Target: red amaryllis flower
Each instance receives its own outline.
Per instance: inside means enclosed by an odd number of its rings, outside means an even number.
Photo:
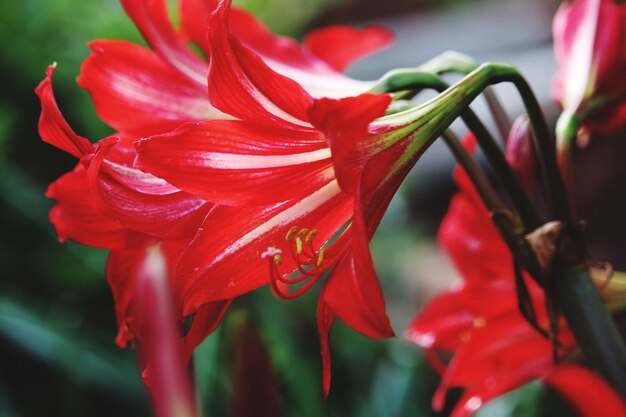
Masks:
[[[207,302],[231,298],[270,283],[277,295],[290,299],[303,293],[328,272],[318,303],[318,321],[325,363],[324,392],[328,391],[329,373],[327,334],[336,316],[364,335],[378,338],[392,335],[369,250],[368,243],[399,184],[427,145],[439,135],[453,116],[440,110],[448,104],[457,111],[466,94],[448,94],[410,111],[379,119],[390,104],[390,97],[366,94],[339,100],[325,98],[316,100],[297,82],[273,70],[266,61],[234,36],[229,29],[229,1],[222,1],[208,20],[209,94],[213,106],[239,120],[214,120],[186,125],[169,134],[152,136],[137,143],[137,166],[182,190],[218,205],[205,220],[198,235],[182,255],[177,267],[176,290],[187,314]],[[336,236],[337,240],[329,246],[328,241]]]
[[[79,84],[90,93],[100,117],[118,131],[117,135],[102,140],[95,146],[75,133],[63,118],[54,100],[51,83],[54,67],[48,68],[48,76],[37,89],[42,105],[40,133],[43,140],[79,158],[80,162],[74,170],[52,183],[46,195],[59,201],[49,215],[62,242],[71,239],[87,245],[112,250],[107,265],[107,278],[113,290],[119,331],[116,341],[122,347],[141,336],[144,325],[136,312],[136,280],[149,248],[157,245],[168,261],[170,279],[179,256],[197,234],[202,234],[201,223],[214,206],[202,198],[182,191],[163,180],[141,171],[135,165],[136,152],[133,144],[139,137],[168,132],[186,122],[233,117],[220,112],[209,102],[207,90],[208,63],[187,45],[192,40],[208,55],[206,36],[206,18],[215,4],[199,0],[179,0],[181,27],[175,30],[167,11],[167,2],[163,0],[121,0],[122,5],[153,50],[123,41],[96,41],[91,43],[92,55],[83,63]],[[274,36],[253,17],[243,10],[234,10],[231,19],[233,33],[279,70],[301,80],[312,94],[341,96],[368,88],[370,84],[349,79],[339,72],[355,59],[385,46],[392,40],[389,31],[374,26],[360,32],[349,28],[333,27],[313,33],[304,47],[290,39]],[[194,313],[194,319],[184,338],[185,355],[190,356],[193,349],[219,322],[229,301],[224,300],[213,303],[200,303],[182,313],[182,305],[175,306],[177,320]]]
[[[553,24],[554,50],[559,69],[554,79],[553,92],[554,99],[563,106],[564,112],[583,122],[590,128],[597,131],[609,131],[624,125],[626,118],[626,80],[623,75],[626,70],[626,5],[612,0],[577,0],[572,3],[563,2],[555,16]]]
[[[136,282],[145,258],[150,247],[158,246],[168,260],[168,265],[174,265],[179,255],[194,236],[200,223],[213,206],[193,195],[181,191],[162,180],[133,168],[135,155],[134,138],[124,135],[113,136],[102,140],[95,146],[72,130],[61,114],[55,101],[51,84],[54,67],[49,67],[46,79],[35,89],[43,105],[38,129],[42,140],[77,157],[80,161],[74,170],[51,183],[46,196],[56,199],[58,203],[49,214],[61,242],[70,239],[90,246],[112,250],[107,265],[107,279],[113,291],[119,332],[115,342],[123,348],[135,339],[142,337],[143,320],[137,315]],[[229,301],[216,302],[199,306],[191,326],[183,337],[185,356],[189,358],[193,349],[220,321]],[[184,319],[178,307],[177,321]]]
[[[439,231],[439,243],[458,269],[462,278],[454,287],[432,300],[414,320],[406,332],[407,339],[423,347],[431,363],[442,375],[442,380],[433,400],[433,408],[440,410],[444,405],[447,391],[452,387],[461,387],[465,389],[452,414],[455,417],[467,417],[488,401],[533,379],[539,378],[564,396],[583,416],[610,415],[626,416],[626,406],[621,398],[598,376],[585,368],[574,365],[556,365],[553,361],[553,344],[529,324],[518,309],[512,256],[491,220],[489,214],[465,173],[457,168],[454,177],[461,190],[453,199]],[[546,326],[545,300],[543,291],[529,278],[524,276],[539,322]],[[566,326],[561,322],[558,354],[562,359],[574,350],[574,341]],[[439,353],[452,354],[451,359],[446,363],[440,359]],[[578,395],[586,390],[585,396]],[[578,379],[567,378],[576,375]]]

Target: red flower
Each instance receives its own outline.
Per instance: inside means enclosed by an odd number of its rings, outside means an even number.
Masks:
[[[626,4],[619,4],[613,0],[577,0],[572,3],[563,2],[556,14],[553,23],[554,49],[559,69],[554,81],[553,94],[555,100],[563,106],[563,110],[566,114],[575,116],[590,128],[597,131],[609,131],[623,126],[626,119],[626,80],[623,75],[626,70]]]
[[[442,380],[433,400],[433,407],[439,410],[444,406],[447,390],[452,387],[461,387],[465,390],[451,415],[455,417],[468,416],[488,401],[522,385],[533,379],[540,378],[564,396],[585,416],[607,415],[626,416],[626,404],[600,377],[580,366],[553,364],[552,343],[535,330],[519,312],[511,254],[494,226],[486,209],[465,173],[457,168],[454,177],[461,190],[453,199],[439,231],[439,243],[460,272],[462,280],[451,289],[432,300],[410,325],[405,336],[411,341],[423,347],[432,365],[442,373]],[[547,322],[543,291],[529,277],[524,277],[540,321],[545,328]],[[564,357],[574,350],[574,340],[565,325],[561,323],[559,356]],[[448,364],[438,358],[439,352],[452,354]],[[578,379],[568,379],[567,375],[576,375]],[[578,395],[585,390],[585,396]]]
[[[123,41],[96,41],[91,44],[92,54],[83,64],[79,84],[90,93],[100,117],[119,132],[95,145],[74,132],[63,118],[54,99],[51,82],[54,66],[48,69],[46,78],[37,89],[42,108],[39,130],[43,140],[81,160],[74,170],[52,183],[46,195],[58,201],[49,215],[61,241],[71,239],[87,245],[112,250],[107,265],[107,278],[113,291],[119,331],[116,341],[123,348],[135,339],[141,344],[145,339],[146,317],[138,312],[137,280],[151,248],[157,247],[167,260],[167,275],[175,292],[181,280],[174,281],[174,270],[182,253],[191,245],[190,253],[217,233],[231,232],[224,237],[235,241],[248,226],[237,223],[235,228],[224,227],[223,221],[248,210],[214,206],[223,201],[182,191],[164,180],[142,171],[135,163],[136,153],[133,143],[141,137],[166,133],[187,122],[233,118],[217,110],[209,101],[207,77],[210,65],[189,47],[187,41],[193,41],[210,57],[206,36],[206,19],[215,5],[201,0],[180,0],[181,29],[177,31],[170,22],[165,0],[121,0],[123,6],[153,50]],[[357,58],[387,45],[392,40],[389,32],[375,26],[362,31],[341,27],[333,27],[314,32],[303,47],[288,38],[274,36],[246,11],[234,9],[230,18],[231,33],[275,69],[296,79],[313,95],[338,97],[367,90],[371,83],[352,80],[339,72]],[[189,358],[196,345],[217,326],[231,299],[227,297],[208,301],[173,305],[176,321],[193,314],[192,325],[182,338],[184,357]],[[280,211],[278,205],[266,208],[265,218]],[[229,146],[232,131],[225,129],[223,146]],[[309,200],[327,197],[333,187],[329,186],[322,195],[312,196]],[[329,213],[329,203],[324,211],[314,214],[319,219]],[[351,203],[344,197],[340,206],[346,209]],[[336,230],[339,226],[333,223],[327,229]],[[267,261],[261,264],[267,273]],[[212,66],[220,64],[211,58]]]
[[[273,70],[271,64],[242,43],[229,29],[229,1],[221,1],[208,21],[209,97],[215,108],[239,120],[213,120],[185,125],[173,132],[144,139],[137,143],[137,167],[167,181],[175,187],[218,205],[205,220],[200,232],[182,255],[177,267],[176,289],[185,313],[190,313],[206,302],[232,298],[269,283],[282,298],[293,298],[303,293],[329,271],[318,302],[318,321],[325,365],[324,392],[329,389],[328,332],[336,316],[364,335],[377,338],[393,335],[370,254],[368,243],[401,181],[428,144],[440,134],[449,115],[441,111],[442,105],[459,106],[464,94],[450,94],[413,110],[381,119],[390,102],[390,97],[365,94],[339,100],[324,98],[317,100],[299,83]],[[299,271],[299,277],[290,277],[293,271]]]

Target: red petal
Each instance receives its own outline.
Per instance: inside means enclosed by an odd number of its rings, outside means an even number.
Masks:
[[[607,384],[605,380],[592,371],[580,366],[567,364],[563,364],[555,368],[543,379],[544,383],[556,391],[568,401],[569,401],[573,408],[577,410],[581,417],[590,417],[603,416],[622,417],[626,416],[626,404],[617,392]]]
[[[231,34],[263,59],[266,64],[275,71],[294,80],[303,86],[308,93],[316,97],[339,97],[361,93],[369,88],[371,83],[356,81],[336,71],[296,41],[288,37],[274,35],[253,14],[233,6],[230,11],[229,25]],[[210,54],[206,35],[208,26],[207,19],[211,10],[216,6],[202,0],[188,0],[182,2],[181,9],[182,29],[186,37],[195,42],[206,55]]]
[[[224,117],[220,112],[213,108],[209,102],[206,87],[197,85],[175,71],[150,50],[124,41],[95,41],[90,44],[93,53],[83,63],[78,83],[90,93],[99,116],[116,130],[144,135],[168,132],[179,126],[182,122]]]
[[[326,399],[329,393],[331,381],[331,357],[329,341],[329,333],[334,322],[335,316],[331,309],[329,309],[324,301],[323,293],[326,289],[322,289],[322,295],[318,298],[317,313],[318,330],[320,339],[322,362],[322,398]]]
[[[181,36],[195,43],[203,52],[208,59],[210,55],[207,40],[208,20],[210,13],[214,10],[217,5],[217,0],[178,0],[178,5],[181,24]]]
[[[620,97],[616,102],[600,105],[598,113],[590,117],[594,119],[594,125],[602,128],[603,120],[614,118],[612,106],[623,101],[621,97],[626,93],[626,81],[622,75],[626,66],[626,50],[624,44],[624,35],[623,22],[626,15],[626,6],[610,1],[577,1],[570,4],[566,3],[562,4],[555,16],[553,24],[554,50],[559,69],[553,85],[553,97],[571,112],[585,112],[588,105],[593,106],[592,101],[605,98]],[[612,119],[610,124],[615,123]]]
[[[220,110],[242,120],[260,121],[302,126],[307,125],[306,120],[308,109],[313,100],[304,89],[294,81],[275,72],[265,64],[261,58],[230,36],[228,26],[228,16],[230,1],[222,0],[210,18],[208,36],[211,55],[209,77],[209,91],[211,103]]]
[[[354,80],[336,71],[306,48],[301,45],[293,39],[283,36],[277,36],[272,33],[254,16],[244,10],[232,7],[229,21],[231,34],[263,59],[266,64],[275,71],[297,82],[310,94],[315,97],[342,97],[362,93],[370,88],[371,83]]]
[[[310,111],[309,116],[314,126],[322,130],[326,134],[332,153],[333,161],[340,186],[347,192],[355,194],[361,178],[361,173],[366,163],[379,149],[369,146],[368,127],[373,120],[384,115],[387,108],[391,101],[391,97],[387,95],[362,94],[362,95],[339,100],[323,98],[316,100]]]
[[[491,379],[519,377],[519,385],[533,378],[540,377],[553,363],[551,342],[532,329],[520,315],[516,314],[513,320],[495,319],[484,328],[474,329],[471,333],[470,340],[462,345],[457,351],[447,371],[445,378],[451,386],[469,386]]]
[[[387,47],[394,41],[394,37],[393,33],[384,27],[376,26],[369,26],[360,30],[358,29],[346,26],[330,26],[312,32],[305,37],[305,45],[317,56],[323,60],[336,70],[343,71],[355,61],[365,56],[379,51]]]
[[[230,12],[230,31],[234,36],[248,47],[265,59],[278,62],[293,68],[296,68],[310,72],[316,72],[327,75],[335,75],[337,74],[333,71],[310,52],[303,48],[298,42],[291,38],[283,36],[276,36],[258,19],[252,14],[242,9],[233,7]]]
[[[185,43],[182,37],[174,30],[167,8],[167,2],[163,0],[120,0],[122,6],[128,15],[133,21],[147,42],[163,59],[184,76],[201,86],[206,86],[207,64],[200,59]]]
[[[140,272],[141,266],[145,259],[148,247],[138,249],[119,251],[112,251],[107,261],[106,272],[107,280],[112,291],[115,304],[115,310],[119,331],[116,342],[120,347],[127,347],[130,341],[141,335],[142,321],[138,315],[136,303],[137,277]],[[162,241],[159,246],[167,260],[168,269],[175,265],[181,251],[187,246],[190,240]],[[175,318],[181,320],[182,314]]]
[[[517,376],[510,378],[499,378],[496,383],[492,380],[488,380],[483,383],[471,387],[465,390],[450,415],[450,417],[468,417],[472,415],[481,407],[490,401],[508,392],[520,387],[528,382],[532,377],[528,378],[523,376]]]
[[[73,131],[62,115],[55,100],[52,87],[52,78],[56,65],[51,65],[46,70],[47,77],[38,85],[35,91],[39,97],[42,108],[38,126],[40,135],[43,141],[52,145],[78,158],[93,152],[93,146],[89,140],[78,135]]]
[[[495,279],[506,277],[512,281],[513,271],[513,266],[511,254],[492,222],[483,203],[476,198],[474,189],[464,188],[452,199],[447,213],[441,224],[438,234],[438,242],[443,249],[451,259],[460,273],[466,281],[471,282],[477,280],[485,282]]]
[[[280,247],[284,245],[286,232],[294,225],[318,230],[317,242],[324,243],[339,230],[350,218],[352,211],[351,199],[341,192],[333,180],[318,191],[303,199],[268,207],[243,206],[239,207],[216,207],[207,217],[194,241],[184,253],[179,263],[177,271],[178,287],[182,292],[182,303],[187,313],[195,309],[204,302],[232,298],[269,283],[269,267],[267,259],[262,259],[261,254],[270,246]],[[281,271],[288,273],[295,269],[294,261],[288,256],[284,256]]]
[[[225,301],[209,302],[204,304],[194,313],[191,326],[189,330],[183,338],[183,352],[187,362],[191,359],[194,349],[209,335],[218,327],[232,300],[223,300]]]
[[[50,212],[50,221],[54,224],[59,240],[63,242],[70,239],[89,246],[115,250],[136,247],[145,245],[152,238],[131,230],[112,219],[101,214],[96,205],[89,184],[85,167],[80,163],[73,171],[61,177],[50,185],[46,193],[47,197],[56,199],[58,203]]]
[[[472,329],[476,319],[489,321],[493,318],[516,309],[517,301],[512,279],[510,285],[505,287],[489,286],[473,286],[451,290],[432,299],[411,323],[404,334],[407,339],[425,348],[431,348],[448,352],[452,352],[458,348],[462,340],[463,334]]]
[[[137,146],[138,156],[137,165],[142,169],[166,180],[179,188],[213,202],[226,205],[245,204],[263,205],[299,198],[312,193],[334,177],[330,159],[330,152],[322,135],[312,130],[295,130],[236,121],[210,121],[200,124],[188,124],[172,133],[140,141]]]
[[[192,237],[211,206],[200,198],[178,190],[163,180],[135,169],[116,164],[105,160],[106,156],[117,141],[114,137],[100,142],[99,148],[89,166],[89,180],[97,198],[96,203],[106,215],[135,230],[156,236],[169,238]]]
[[[360,205],[355,202],[355,210],[349,230],[351,234],[351,249],[342,261],[337,265],[324,285],[323,299],[331,310],[349,326],[355,330],[369,337],[376,338],[392,337],[394,334],[385,311],[385,303],[375,271],[369,248],[369,236]],[[357,196],[354,201],[359,201]]]

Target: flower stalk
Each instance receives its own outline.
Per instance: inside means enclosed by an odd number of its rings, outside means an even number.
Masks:
[[[535,146],[543,172],[552,211],[551,217],[562,222],[565,226],[558,240],[567,244],[561,244],[552,256],[555,267],[546,274],[538,274],[535,256],[520,252],[525,267],[541,284],[541,277],[548,282],[548,296],[554,296],[587,360],[626,398],[626,349],[607,308],[584,266],[585,258],[584,243],[580,234],[576,232],[571,221],[571,211],[557,162],[554,141],[551,140],[545,119],[534,94],[525,80],[513,67],[503,64],[483,64],[454,86],[444,91],[441,96],[449,94],[464,83],[473,84],[462,101],[465,107],[487,86],[504,82],[512,82],[520,93],[533,127]],[[408,69],[388,74],[373,90],[377,92],[429,87],[439,89],[445,84],[437,77],[431,77],[416,70],[412,75]],[[476,116],[459,106],[457,116],[463,114],[465,120],[476,135],[489,161],[498,175],[508,171],[514,176],[505,160],[502,166],[498,161],[496,150],[502,155],[494,140],[485,140],[484,128]],[[528,199],[516,180],[508,182],[514,188],[506,188],[521,216],[522,212],[515,198]],[[541,225],[531,221],[532,225]],[[509,232],[504,232],[505,239]]]
[[[480,146],[502,185],[509,195],[515,207],[519,214],[526,232],[530,232],[540,226],[543,222],[528,196],[508,164],[500,148],[491,134],[471,109],[467,108],[460,112],[460,116],[475,136]],[[431,88],[441,92],[451,87],[434,73],[425,73],[418,70],[406,69],[392,71],[386,74],[371,91],[376,92],[390,92],[420,88]]]

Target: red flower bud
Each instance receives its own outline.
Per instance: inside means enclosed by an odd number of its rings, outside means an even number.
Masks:
[[[619,4],[613,0],[578,0],[571,3],[564,2],[556,13],[553,24],[554,47],[558,69],[553,85],[553,97],[563,108],[564,112],[574,115],[589,126],[594,131],[608,131],[623,126],[626,118],[626,79],[623,75],[626,70],[626,4]]]
[[[537,163],[530,122],[527,115],[523,114],[517,118],[510,130],[506,147],[506,159],[517,176],[522,185],[527,191],[532,192],[534,188],[534,184],[537,167]]]

